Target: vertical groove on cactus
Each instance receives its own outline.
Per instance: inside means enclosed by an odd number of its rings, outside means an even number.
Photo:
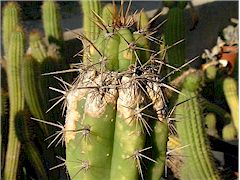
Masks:
[[[178,98],[178,103],[176,109],[176,119],[178,119],[177,126],[178,133],[182,146],[188,146],[181,150],[184,157],[184,164],[181,171],[181,177],[184,179],[220,179],[214,164],[213,157],[210,150],[210,147],[205,129],[202,111],[200,104],[198,100],[196,91],[200,84],[199,77],[195,74],[191,75],[185,80],[183,88]],[[189,178],[189,173],[191,175]]]
[[[7,54],[9,46],[10,39],[11,37],[11,33],[17,29],[15,28],[19,25],[20,15],[20,9],[17,3],[15,2],[8,2],[5,7],[4,5],[3,14],[3,46],[5,54]]]
[[[15,122],[16,116],[18,112],[23,110],[24,108],[24,96],[20,79],[21,74],[20,71],[20,64],[22,60],[24,52],[24,35],[22,30],[19,26],[16,31],[12,33],[9,44],[9,48],[7,56],[7,65],[8,85],[10,101],[10,109],[9,130],[8,145],[7,149],[5,167],[4,175],[5,179],[16,179],[18,163],[19,159],[20,147],[21,145],[16,135]]]
[[[238,133],[239,131],[239,114],[238,109],[239,105],[238,100],[238,92],[237,83],[233,78],[229,77],[225,79],[224,78],[223,85],[223,89],[225,97],[227,101],[229,107],[231,111],[231,115],[233,120],[233,123]]]

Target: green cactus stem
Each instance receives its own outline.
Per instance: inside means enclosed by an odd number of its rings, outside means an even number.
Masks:
[[[80,81],[77,85],[78,89],[71,91],[67,97],[69,106],[67,111],[65,129],[67,131],[65,136],[66,146],[66,162],[69,174],[70,174],[71,178],[82,179],[109,179],[110,177],[111,164],[113,140],[114,128],[116,111],[117,91],[116,89],[104,90],[104,86],[117,84],[114,73],[112,75],[102,74],[94,78],[93,82],[89,83],[85,77],[83,82]],[[93,89],[87,93],[88,89],[80,88],[85,86],[95,86],[100,87]],[[90,72],[91,73],[87,75],[90,79],[93,74]],[[105,85],[101,83],[107,83]]]
[[[116,12],[116,5],[115,7],[112,3],[108,3],[110,4],[107,4],[103,7],[102,12],[102,18],[104,21],[104,25],[108,26],[106,27],[111,27],[113,23],[113,19]]]
[[[238,92],[237,83],[233,78],[229,77],[228,77],[224,79],[223,84],[223,89],[226,100],[231,111],[231,115],[233,120],[233,123],[238,133],[239,131],[239,118],[238,120],[239,114],[238,109],[239,105],[238,100]]]
[[[168,135],[169,131],[168,126],[167,119],[163,119],[160,121],[154,121],[153,127],[153,131],[151,135],[152,143],[152,159],[153,159],[157,162],[151,162],[151,165],[148,167],[147,172],[147,179],[155,180],[159,180],[162,176],[164,172],[166,161],[167,147]]]
[[[87,38],[92,41],[94,41],[98,36],[100,32],[100,30],[95,21],[96,19],[94,13],[99,14],[101,9],[100,2],[96,0],[92,0],[86,1],[82,0],[81,2],[83,14],[84,14],[83,25],[84,33]]]
[[[147,90],[150,98],[151,99],[153,104],[153,108],[156,112],[157,116],[157,121],[153,119],[152,132],[150,137],[152,146],[152,158],[158,163],[151,162],[147,170],[147,179],[157,180],[161,178],[164,172],[165,162],[166,164],[167,145],[169,130],[167,120],[167,109],[165,97],[161,88],[157,83],[153,82],[148,82],[148,86]]]
[[[198,89],[197,85],[200,86],[200,83],[197,83],[193,86],[187,82],[199,82],[199,77],[195,75],[190,75],[186,78],[192,77],[188,80],[186,80],[187,84],[183,83],[183,88],[181,92],[183,94],[179,94],[177,107],[176,108],[176,118],[178,121],[176,124],[178,133],[180,140],[182,146],[186,146],[182,151],[182,155],[185,157],[183,166],[181,170],[181,178],[184,179],[220,179],[220,178],[214,164],[213,157],[210,150],[210,147],[205,129],[202,109],[197,97],[198,95],[196,91]]]
[[[22,61],[24,52],[24,34],[21,28],[19,26],[16,31],[12,33],[9,44],[9,47],[7,57],[7,65],[8,87],[9,91],[10,109],[9,130],[8,145],[7,149],[4,176],[5,179],[16,179],[19,157],[20,149],[21,145],[16,135],[15,123],[17,112],[24,110],[24,97],[23,90],[20,78],[21,74],[20,70],[21,66],[20,65]]]
[[[40,63],[42,63],[47,56],[47,48],[43,42],[40,34],[37,30],[34,30],[30,32],[29,39],[30,48],[28,53],[32,54],[33,58],[34,58]]]
[[[49,43],[53,43],[61,47],[62,46],[63,36],[61,25],[61,21],[60,11],[59,7],[57,3],[53,1],[44,1],[42,7],[42,16],[44,31]]]
[[[111,171],[111,178],[112,180],[117,178],[122,179],[138,179],[139,175],[143,179],[143,174],[141,164],[141,160],[145,151],[151,147],[144,148],[145,138],[145,130],[148,122],[144,118],[142,114],[144,106],[144,96],[140,88],[135,85],[132,81],[131,77],[124,76],[121,81],[122,86],[119,90],[119,95],[117,103],[117,110],[115,127],[114,140],[112,160]]]
[[[205,123],[207,127],[207,134],[213,136],[217,138],[219,137],[218,132],[216,128],[217,121],[216,116],[214,113],[208,113],[205,118]]]
[[[210,66],[206,68],[206,73],[205,71],[207,79],[210,80],[214,80],[216,78],[217,72],[217,67],[213,65],[211,66]]]
[[[171,65],[175,67],[179,67],[185,63],[185,42],[179,42],[183,40],[184,40],[185,35],[184,14],[184,10],[181,8],[177,7],[173,7],[169,9],[168,15],[168,19],[165,26],[164,31],[164,35],[166,43],[167,46],[170,47],[167,52],[167,62]],[[179,74],[180,73],[175,73],[171,78],[171,79],[178,76]]]
[[[5,154],[7,145],[8,127],[8,120],[9,104],[8,99],[9,99],[7,91],[2,88],[1,89],[1,110],[0,114],[1,120],[1,132],[0,136],[1,146],[0,144],[1,152],[1,171],[2,173],[5,165]]]
[[[48,179],[47,172],[44,166],[39,150],[36,146],[33,141],[33,128],[31,124],[30,125],[31,121],[29,121],[30,117],[30,114],[27,112],[21,111],[17,113],[16,118],[16,128],[17,126],[16,132],[19,139],[25,152],[26,156],[34,168],[38,178],[41,179]]]
[[[144,11],[141,11],[138,16],[137,27],[138,31],[134,32],[134,38],[136,42],[137,47],[142,48],[138,50],[137,49],[138,57],[143,64],[147,62],[149,60],[150,56],[149,43],[147,38],[146,35],[148,32],[149,23],[149,19],[147,15]]]
[[[20,18],[20,9],[19,5],[15,2],[9,2],[4,6],[3,11],[3,31],[3,46],[5,54],[7,55],[10,41],[12,31],[13,32],[14,32],[19,24]]]
[[[225,125],[222,131],[222,136],[224,140],[229,141],[236,140],[238,135],[237,131],[233,123],[228,123],[230,124]]]
[[[119,70],[120,72],[124,71],[128,69],[129,65],[137,63],[136,62],[136,55],[134,54],[134,50],[132,49],[131,44],[132,43],[134,42],[134,38],[130,30],[126,28],[123,28],[118,31],[118,33],[120,38],[119,49],[119,53],[118,57],[119,63]]]
[[[84,48],[86,48],[86,49],[83,54],[83,61],[85,64],[89,64],[89,54],[91,54],[91,52],[89,52],[91,48],[89,50],[88,48],[91,43],[89,42],[94,42],[95,39],[97,39],[100,33],[100,30],[98,26],[97,26],[95,14],[100,14],[100,2],[96,0],[88,0],[90,1],[81,0],[80,3],[84,15],[83,18],[83,27],[84,35],[86,38],[83,42]],[[101,36],[100,37],[101,39]]]
[[[26,55],[23,60],[22,67],[22,71],[21,75],[22,79],[24,93],[26,101],[31,112],[33,116],[39,119],[45,119],[44,116],[45,112],[43,110],[44,105],[42,101],[43,97],[41,90],[41,87],[39,87],[40,73],[40,64],[30,55]],[[40,122],[40,126],[44,134],[47,136],[49,135],[48,129],[46,125]]]

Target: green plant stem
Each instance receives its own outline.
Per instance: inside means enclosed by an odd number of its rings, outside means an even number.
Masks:
[[[10,41],[8,54],[7,59],[7,66],[8,84],[10,103],[10,109],[9,130],[8,145],[7,149],[5,167],[4,174],[4,178],[10,180],[16,179],[19,157],[20,149],[21,145],[16,135],[15,122],[16,118],[16,114],[24,109],[24,96],[21,82],[20,78],[21,74],[20,69],[20,64],[22,60],[24,52],[24,35],[20,27],[18,30],[12,34]]]

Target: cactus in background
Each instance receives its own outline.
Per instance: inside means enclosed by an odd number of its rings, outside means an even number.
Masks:
[[[24,57],[22,65],[22,78],[23,88],[25,96],[26,102],[33,116],[40,119],[45,119],[44,117],[45,112],[43,110],[44,105],[43,104],[43,100],[42,102],[43,96],[41,91],[41,87],[39,87],[39,78],[40,74],[39,70],[40,68],[40,64],[29,54]],[[40,126],[45,135],[49,135],[48,129],[45,124],[41,123]]]
[[[185,63],[185,42],[181,42],[184,40],[185,36],[185,32],[184,13],[184,8],[187,2],[165,2],[167,6],[169,6],[169,11],[167,15],[167,21],[164,30],[164,36],[166,44],[166,46],[170,47],[167,52],[167,63],[177,68],[178,67]],[[171,80],[181,74],[179,73],[175,73],[175,75],[171,76]],[[167,4],[169,3],[171,4],[170,6]]]
[[[231,111],[231,115],[232,117],[233,123],[238,133],[239,131],[239,120],[238,103],[238,94],[237,83],[233,78],[229,77],[228,77],[224,79],[223,84],[223,89],[225,97],[227,101],[229,107]]]
[[[229,141],[236,140],[236,139],[238,135],[237,131],[233,123],[230,123],[228,124],[223,127],[222,134],[222,138],[227,141]]]
[[[27,53],[30,53],[37,62],[42,63],[47,56],[47,48],[45,44],[43,43],[40,33],[36,30],[34,30],[30,32],[29,37],[29,43],[30,47],[28,51],[30,51]]]
[[[7,54],[9,46],[11,35],[11,33],[15,31],[17,26],[21,24],[19,24],[20,18],[20,9],[17,3],[13,2],[10,2],[5,5],[3,9],[3,25],[2,23],[3,31],[3,46],[5,54]]]
[[[176,118],[179,120],[176,124],[178,133],[182,146],[188,146],[182,150],[182,155],[185,157],[183,166],[181,170],[181,178],[184,179],[220,179],[220,178],[214,164],[213,157],[210,150],[210,147],[205,129],[202,110],[200,104],[198,100],[198,96],[197,89],[200,87],[201,77],[199,73],[195,73],[197,74],[192,74],[187,77],[183,85],[182,94],[179,95],[178,99],[178,103],[176,109]]]
[[[206,76],[208,80],[214,80],[216,78],[217,72],[217,67],[214,65],[207,67],[206,70]]]
[[[45,35],[47,37],[48,41],[50,44],[53,43],[59,46],[60,47],[62,47],[63,35],[61,25],[61,21],[60,10],[57,3],[53,1],[44,1],[42,7],[42,18]]]
[[[33,140],[34,139],[33,126],[29,120],[30,118],[30,114],[27,112],[21,111],[17,113],[16,118],[16,128],[17,126],[16,132],[20,141],[25,152],[26,156],[31,163],[34,168],[38,178],[43,179],[48,179],[47,172],[44,166],[43,161],[43,160],[38,149]]]
[[[21,62],[23,58],[24,52],[24,34],[21,27],[17,27],[17,28],[12,34],[9,43],[9,47],[7,55],[7,67],[8,85],[10,105],[10,109],[9,130],[8,145],[7,149],[4,176],[5,179],[16,179],[19,157],[20,149],[21,145],[16,135],[15,123],[17,112],[24,110],[24,96],[21,81],[20,79],[21,75],[20,69],[21,67]]]
[[[87,39],[94,41],[98,36],[100,32],[100,30],[96,23],[96,18],[95,14],[100,14],[101,9],[100,2],[97,0],[92,0],[86,1],[82,0],[81,2],[83,14],[84,14],[83,25],[84,33]]]
[[[146,13],[142,10],[138,15],[137,26],[137,31],[134,32],[134,38],[136,42],[137,47],[141,48],[137,51],[139,60],[143,63],[146,63],[150,58],[150,45],[146,36],[148,33],[149,35],[149,30],[148,30],[150,25],[149,23],[149,19]]]
[[[205,118],[205,123],[207,126],[207,134],[213,136],[217,138],[219,137],[218,132],[216,128],[216,124],[217,122],[216,117],[214,113],[208,113]]]
[[[108,180],[121,179],[148,179],[157,180],[161,178],[167,161],[174,173],[175,177],[185,179],[221,179],[214,165],[213,159],[205,130],[202,109],[203,104],[199,102],[199,94],[198,89],[202,85],[202,75],[206,72],[209,80],[214,79],[217,72],[210,74],[211,69],[191,70],[175,74],[189,63],[184,64],[185,56],[184,43],[180,42],[184,37],[183,10],[187,2],[165,2],[170,9],[168,21],[162,37],[166,38],[160,50],[152,50],[152,44],[161,42],[153,35],[157,28],[150,29],[150,24],[155,18],[149,20],[144,12],[129,14],[131,1],[124,14],[123,0],[119,10],[114,2],[105,6],[101,12],[100,2],[96,0],[81,1],[84,15],[84,34],[79,34],[84,46],[83,51],[83,62],[74,66],[79,68],[67,70],[64,60],[63,47],[63,38],[61,30],[59,8],[55,2],[51,1],[44,2],[42,7],[44,30],[48,40],[46,43],[37,30],[30,32],[28,53],[23,57],[23,50],[18,51],[17,42],[8,49],[13,53],[7,53],[7,60],[16,58],[19,66],[20,57],[16,53],[21,52],[21,84],[20,80],[20,65],[14,72],[11,63],[8,69],[8,77],[10,93],[10,104],[19,103],[19,108],[11,108],[10,117],[9,144],[6,160],[5,179],[16,179],[17,169],[20,142],[27,161],[22,164],[20,173],[26,170],[24,174],[27,178],[33,174],[41,179],[59,179],[63,178],[59,171],[49,172],[47,170],[65,166],[71,179],[104,179]],[[65,74],[60,78],[51,75],[75,70],[79,73],[76,79],[70,84],[65,79]],[[228,134],[230,127],[234,129],[232,122],[223,128],[223,136],[227,141],[236,136],[236,131]],[[47,145],[42,140],[46,136],[53,139],[48,146],[62,144],[65,148],[54,147],[54,149],[47,149]],[[179,94],[175,117],[172,117],[175,106],[171,109],[175,99],[173,92]],[[211,106],[220,115],[224,114],[224,118],[229,119],[229,114],[224,110]],[[31,113],[35,120],[42,123],[36,126],[29,121],[30,115],[24,112]],[[12,134],[15,130],[20,141],[13,141],[16,146],[13,150]],[[205,120],[209,128],[215,128],[216,120]],[[173,124],[177,126],[179,140],[172,131]],[[52,135],[48,135],[55,127],[61,128]],[[9,161],[14,152],[17,156],[13,162]],[[23,92],[19,88],[24,91],[25,99],[28,106],[24,106]],[[49,100],[57,101],[49,108]],[[61,101],[63,101],[63,112],[59,111]],[[61,125],[61,113],[65,120],[65,124]],[[182,86],[183,81],[184,83],[181,93],[176,89]],[[64,162],[58,164],[55,156]],[[56,97],[56,92],[61,93],[60,97]],[[167,62],[164,53],[167,49]],[[169,82],[168,76],[175,80]],[[46,124],[55,126],[46,128]],[[14,75],[18,80],[12,80]],[[161,59],[157,58],[161,52]],[[34,167],[28,169],[28,165]],[[33,168],[35,172],[30,172]]]

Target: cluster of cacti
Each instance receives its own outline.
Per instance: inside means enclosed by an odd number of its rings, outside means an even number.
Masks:
[[[42,7],[42,16],[45,35],[45,40],[38,30],[31,31],[26,39],[19,22],[19,8],[16,3],[9,3],[4,7],[3,22],[3,39],[8,82],[8,90],[1,88],[1,118],[5,115],[8,94],[10,102],[8,140],[8,147],[0,147],[6,151],[6,158],[3,153],[4,179],[19,179],[18,168],[27,169],[26,165],[21,167],[24,162],[19,165],[22,149],[34,170],[34,174],[37,179],[62,179],[61,170],[56,168],[66,165],[67,173],[71,179],[109,179],[113,180],[118,179],[148,179],[157,180],[164,176],[164,171],[167,165],[173,172],[175,177],[181,179],[220,179],[220,175],[216,169],[206,133],[218,137],[217,122],[215,116],[208,114],[205,119],[203,110],[212,111],[226,119],[225,125],[231,120],[230,114],[200,97],[198,89],[204,85],[203,76],[208,80],[215,80],[218,68],[215,64],[199,70],[185,67],[194,60],[185,63],[184,31],[184,8],[188,2],[180,2],[170,1],[164,3],[169,9],[166,23],[160,38],[154,36],[159,27],[151,29],[151,24],[159,15],[150,19],[143,10],[131,14],[131,1],[127,6],[121,1],[120,6],[115,2],[108,4],[102,8],[100,1],[96,0],[80,1],[84,17],[83,22],[83,33],[78,35],[83,44],[81,63],[74,66],[78,69],[69,69],[65,61],[63,34],[61,29],[59,8],[54,1],[44,1]],[[236,136],[236,130],[238,126],[237,114],[234,107],[238,105],[236,87],[226,79],[230,85],[224,86],[233,121],[222,129],[223,138],[229,140]],[[72,82],[71,75],[63,74],[61,78],[53,76],[57,73],[77,71],[78,75]],[[25,40],[30,43],[25,54]],[[50,100],[57,100],[52,106],[48,105]],[[52,139],[50,143],[43,142],[44,138]],[[61,100],[64,108],[59,112]],[[60,128],[52,136],[51,133],[56,128]],[[56,98],[56,92],[63,95]],[[64,148],[55,146],[62,144]],[[65,123],[61,122],[65,116]],[[235,130],[228,133],[231,128]],[[179,70],[187,70],[180,73]],[[64,162],[59,163],[58,159]]]
[[[56,164],[55,156],[64,150],[48,150],[46,144],[43,140],[50,135],[49,133],[51,129],[44,124],[40,123],[40,129],[35,132],[33,129],[38,129],[29,123],[31,116],[41,119],[49,119],[55,122],[61,118],[55,113],[46,114],[47,110],[50,106],[48,101],[55,97],[55,94],[49,92],[49,86],[57,86],[57,80],[53,81],[54,78],[48,76],[44,77],[40,74],[60,70],[61,66],[66,68],[66,66],[59,65],[61,55],[59,51],[62,47],[58,46],[63,44],[62,33],[60,27],[59,11],[55,2],[43,2],[43,23],[47,39],[46,44],[42,39],[39,32],[34,30],[30,33],[29,38],[25,36],[20,20],[20,8],[17,2],[10,2],[5,4],[3,11],[3,43],[5,54],[3,61],[6,65],[8,88],[2,87],[1,93],[8,92],[9,98],[9,125],[7,147],[1,147],[6,151],[6,155],[2,155],[6,162],[1,162],[4,169],[3,177],[6,179],[18,179],[19,173],[18,169],[22,163],[19,159],[23,153],[26,155],[27,159],[34,168],[36,176],[41,179],[46,179],[55,173],[53,177],[57,178],[57,172],[48,172],[47,170]],[[29,47],[25,55],[26,44],[29,40]],[[54,37],[55,41],[51,41]]]

